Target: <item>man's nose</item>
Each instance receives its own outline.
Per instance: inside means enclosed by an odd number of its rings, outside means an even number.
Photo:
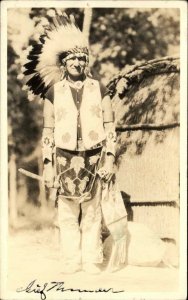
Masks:
[[[80,64],[79,60],[80,59],[76,58],[74,60],[74,66],[79,66]]]

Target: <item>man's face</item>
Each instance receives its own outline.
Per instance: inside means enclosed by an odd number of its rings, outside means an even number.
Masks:
[[[86,57],[84,56],[76,56],[72,57],[66,61],[66,69],[69,75],[73,77],[78,77],[84,74],[85,69],[86,65]]]

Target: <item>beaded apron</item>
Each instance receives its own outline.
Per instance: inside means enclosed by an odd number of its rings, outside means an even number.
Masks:
[[[88,200],[92,198],[92,193],[95,182],[101,159],[102,153],[102,147],[90,150],[82,151],[73,151],[57,148],[56,149],[56,164],[57,180],[59,185],[58,194],[65,198],[74,199],[78,199],[83,197]]]

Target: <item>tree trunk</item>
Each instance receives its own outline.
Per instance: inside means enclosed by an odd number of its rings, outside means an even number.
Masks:
[[[17,181],[19,182],[19,187],[17,189],[17,208],[18,212],[22,212],[25,208],[27,204],[28,191],[27,186],[26,178],[23,174]]]
[[[11,154],[9,164],[9,209],[10,225],[13,227],[15,227],[17,223],[17,186],[16,179],[17,175],[16,168],[16,156],[13,152],[13,154]]]

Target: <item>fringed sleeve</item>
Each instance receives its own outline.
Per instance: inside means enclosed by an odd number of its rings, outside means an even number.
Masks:
[[[113,109],[112,111],[111,101],[109,96],[105,96],[103,99],[102,103],[103,113],[104,126],[106,134],[106,151],[107,155],[111,154],[114,156],[115,156],[116,148],[116,134],[114,120]]]
[[[53,105],[51,101],[47,99],[45,99],[44,105],[43,118],[44,116],[43,124],[44,126],[42,136],[42,146],[43,162],[48,162],[48,161],[52,162],[52,158],[54,149],[54,112]]]

